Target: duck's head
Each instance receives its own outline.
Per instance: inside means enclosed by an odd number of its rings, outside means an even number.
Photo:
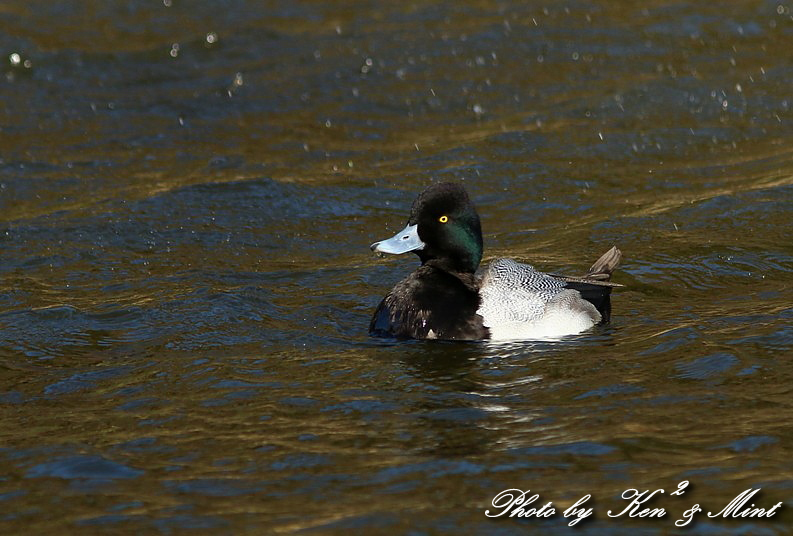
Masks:
[[[430,264],[451,272],[474,273],[482,258],[483,246],[479,217],[465,190],[459,183],[437,183],[428,187],[417,197],[412,206],[410,216],[405,228],[389,239],[377,242],[370,246],[373,251],[385,253],[398,254],[413,251],[420,257],[422,264]]]

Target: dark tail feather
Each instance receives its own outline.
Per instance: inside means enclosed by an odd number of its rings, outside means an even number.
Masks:
[[[610,296],[612,287],[621,285],[609,283],[612,273],[620,262],[622,254],[618,248],[613,247],[594,263],[587,273],[582,278],[561,277],[566,283],[566,287],[579,291],[584,299],[592,303],[600,313],[602,317],[601,323],[610,322],[611,308]]]
[[[616,268],[618,266],[622,256],[621,251],[615,246],[614,246],[600,257],[583,277],[583,279],[592,279],[600,281],[609,281],[612,273]]]

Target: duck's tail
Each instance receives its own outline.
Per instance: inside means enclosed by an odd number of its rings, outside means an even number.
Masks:
[[[602,281],[609,281],[612,273],[616,268],[619,265],[622,255],[621,251],[615,246],[613,246],[595,262],[586,274],[581,278]]]
[[[601,322],[606,323],[610,321],[611,307],[610,296],[612,287],[621,287],[622,285],[610,282],[611,275],[620,262],[622,255],[620,250],[615,245],[599,258],[583,277],[569,277],[553,275],[566,282],[566,287],[579,291],[584,299],[592,303],[601,314]]]

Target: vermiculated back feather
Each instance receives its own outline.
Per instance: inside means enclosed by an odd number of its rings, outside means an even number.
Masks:
[[[497,259],[492,261],[482,276],[479,293],[481,301],[478,313],[484,318],[486,325],[507,322],[532,322],[542,317],[547,303],[565,288],[566,283],[534,269],[531,265],[518,263],[510,259]]]

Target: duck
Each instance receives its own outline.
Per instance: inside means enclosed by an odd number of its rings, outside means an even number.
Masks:
[[[431,183],[413,202],[406,226],[391,238],[372,243],[369,249],[380,254],[401,254],[411,252],[418,256],[421,264],[416,270],[396,284],[377,306],[369,326],[371,336],[404,339],[477,340],[503,341],[557,339],[582,332],[611,321],[611,288],[623,286],[610,281],[612,273],[619,264],[623,253],[615,246],[602,255],[582,277],[571,277],[540,272],[530,265],[505,258],[493,259],[485,269],[479,269],[483,253],[483,240],[479,215],[462,184],[449,182]]]

